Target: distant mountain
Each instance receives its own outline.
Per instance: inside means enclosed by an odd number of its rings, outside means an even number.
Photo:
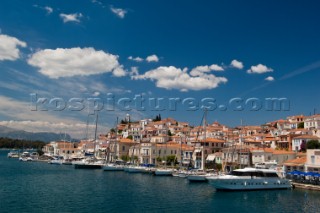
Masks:
[[[63,135],[55,133],[49,132],[38,132],[34,133],[16,129],[0,125],[0,137],[5,137],[15,139],[20,139],[31,140],[36,141],[36,140],[40,141],[47,142],[62,140],[66,140],[70,141],[72,140],[71,136],[67,134],[65,136],[63,133]]]

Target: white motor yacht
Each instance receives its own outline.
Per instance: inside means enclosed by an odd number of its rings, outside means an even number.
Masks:
[[[243,168],[245,169],[237,169],[233,171],[227,175],[223,175],[208,177],[207,178],[210,184],[214,186],[218,190],[256,190],[279,189],[287,189],[292,187],[290,180],[280,178],[277,174],[276,170],[270,169]]]

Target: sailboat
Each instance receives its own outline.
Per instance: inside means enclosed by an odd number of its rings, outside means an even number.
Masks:
[[[103,162],[99,161],[98,162],[95,156],[96,150],[97,130],[98,116],[98,115],[97,113],[96,120],[95,132],[94,143],[94,154],[93,158],[89,158],[82,160],[84,161],[73,162],[73,164],[75,167],[75,169],[101,169],[103,165]]]
[[[160,168],[156,169],[154,174],[157,176],[172,176],[173,172],[173,169],[171,169],[167,168],[167,159],[165,162],[165,168]],[[166,154],[167,152],[167,141],[166,143]]]
[[[187,179],[191,182],[207,182],[207,177],[209,176],[213,176],[205,171],[205,167],[204,150],[204,146],[201,146],[201,167],[199,170],[195,170],[195,171],[190,173],[187,177]],[[204,143],[206,140],[206,124],[207,126],[206,118],[207,114],[207,110],[206,108],[203,116],[203,120],[204,132]]]
[[[116,160],[113,162],[108,162],[109,160],[109,156],[110,152],[109,150],[107,157],[106,158],[106,163],[103,167],[103,170],[106,171],[124,171],[124,166],[123,161],[117,160]],[[118,134],[117,136],[118,130],[117,128],[118,124],[118,117],[117,120],[115,132],[115,140],[113,144],[113,149],[114,155],[112,160],[117,158],[118,156],[117,157],[118,138]],[[112,146],[111,148],[111,140],[109,147],[111,151]]]

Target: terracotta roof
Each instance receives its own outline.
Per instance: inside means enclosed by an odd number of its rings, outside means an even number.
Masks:
[[[174,148],[180,149],[180,148],[185,151],[193,151],[194,149],[194,147],[184,144],[181,145],[177,143],[169,143],[165,144],[156,144],[157,147],[161,147]]]
[[[122,140],[121,138],[119,142],[122,143],[134,143],[133,140],[132,140],[128,138],[122,138]]]
[[[284,165],[289,166],[301,166],[305,164],[307,160],[307,157],[300,157],[302,158],[298,158],[286,161],[285,163],[284,161]]]
[[[293,139],[314,139],[319,140],[320,138],[316,136],[310,135],[299,135],[301,136],[293,137]]]
[[[214,138],[208,138],[204,141],[206,142],[213,143],[224,143],[225,141],[220,139]],[[203,142],[202,140],[201,142]]]
[[[255,148],[250,148],[251,152],[254,151],[261,151],[265,152],[272,153],[275,151],[273,148],[259,148],[253,147]]]
[[[296,153],[292,151],[280,150],[274,150],[273,153],[275,155],[289,154],[293,154]]]

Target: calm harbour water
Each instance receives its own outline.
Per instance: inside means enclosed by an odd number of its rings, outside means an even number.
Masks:
[[[16,159],[10,159],[6,158],[8,151],[0,150],[0,213],[13,212],[75,212],[79,213],[86,212],[208,212],[257,212],[261,213],[280,212],[320,212],[320,192],[308,191],[296,189],[292,190],[259,191],[245,192],[218,192],[208,184],[191,184],[185,179],[170,177],[156,177],[144,174],[130,174],[123,172],[105,172],[101,170],[75,170],[73,166],[61,165],[52,165],[40,162],[20,162]]]

